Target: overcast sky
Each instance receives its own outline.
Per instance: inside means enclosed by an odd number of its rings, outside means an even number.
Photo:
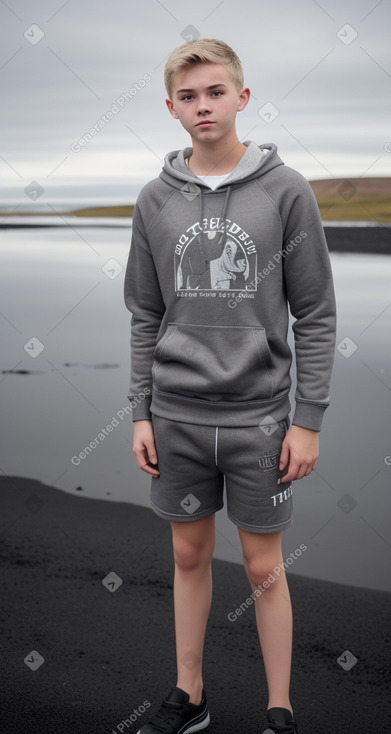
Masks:
[[[0,56],[0,80],[2,89],[0,162],[1,178],[1,203],[24,209],[46,204],[133,203],[141,187],[160,172],[165,152],[189,145],[189,136],[166,110],[163,80],[164,61],[172,50],[193,35],[223,39],[239,53],[252,96],[247,108],[238,115],[238,137],[262,143],[276,142],[282,160],[302,173],[309,179],[391,175],[391,61],[389,50],[391,3],[387,0],[211,0],[109,0],[0,0],[2,38]],[[96,124],[100,131],[83,146],[84,136]],[[126,93],[132,95],[128,101],[117,102]],[[111,119],[102,117],[116,106]]]

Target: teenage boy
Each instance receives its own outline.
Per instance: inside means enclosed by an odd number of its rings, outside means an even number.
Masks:
[[[335,342],[335,300],[329,256],[319,212],[311,187],[301,174],[283,164],[274,144],[240,143],[235,130],[236,114],[247,106],[251,92],[244,84],[240,59],[226,43],[213,39],[197,39],[175,49],[164,68],[168,110],[190,135],[192,147],[167,154],[161,175],[143,187],[134,210],[132,240],[125,278],[125,304],[131,312],[131,381],[129,399],[134,401],[134,450],[140,469],[151,475],[151,505],[156,514],[171,521],[175,565],[174,600],[177,665],[177,682],[150,722],[139,729],[139,734],[196,732],[207,727],[210,719],[202,678],[202,655],[212,592],[211,563],[215,540],[214,513],[223,507],[223,489],[225,481],[228,517],[238,526],[245,568],[253,593],[258,632],[268,685],[267,732],[295,734],[298,730],[289,696],[292,638],[292,610],[286,575],[272,572],[282,561],[281,532],[292,525],[292,481],[308,476],[317,466],[320,424],[328,403]],[[291,351],[287,343],[288,303],[293,316],[297,380],[294,415],[290,426]]]

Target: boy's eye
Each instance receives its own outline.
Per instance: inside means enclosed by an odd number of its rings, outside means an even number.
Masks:
[[[195,98],[194,97],[194,96],[190,94],[184,96],[180,99],[183,101],[189,101]],[[223,93],[222,91],[218,90],[213,90],[211,94],[214,96],[218,97],[222,95]]]

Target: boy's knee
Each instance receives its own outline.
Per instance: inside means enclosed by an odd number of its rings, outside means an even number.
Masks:
[[[194,543],[182,538],[174,540],[173,545],[174,558],[176,566],[185,571],[192,571],[210,562],[213,554],[213,548],[211,548],[209,544]]]
[[[244,563],[249,582],[258,587],[259,585],[266,590],[275,588],[278,585],[273,583],[283,576],[283,570],[279,568],[280,573],[276,575],[275,570],[278,565],[278,561],[272,559],[270,560],[263,558],[255,558],[249,559],[244,559]]]

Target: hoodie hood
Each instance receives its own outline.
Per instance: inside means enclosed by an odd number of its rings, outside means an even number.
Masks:
[[[277,153],[277,147],[273,142],[259,146],[253,141],[243,141],[247,149],[232,172],[213,190],[201,179],[192,172],[186,163],[186,159],[192,155],[193,150],[190,146],[182,150],[169,152],[166,156],[160,178],[172,187],[180,190],[183,195],[187,198],[199,197],[199,220],[204,221],[204,196],[219,191],[226,191],[221,216],[222,221],[226,221],[232,186],[245,184],[267,173],[278,166],[285,165]],[[204,253],[205,234],[201,233],[200,241],[201,252]],[[226,235],[226,224],[218,239],[220,244]]]
[[[220,190],[237,183],[246,183],[267,173],[276,167],[284,164],[277,152],[277,146],[273,143],[263,144],[259,146],[253,141],[243,141],[247,149],[235,168],[215,190]],[[190,170],[185,161],[193,152],[192,147],[170,152],[165,156],[164,165],[159,177],[172,187],[183,190],[186,183],[194,185],[189,187],[189,194],[197,195],[203,189],[205,193],[211,190],[208,186]],[[262,153],[265,148],[268,152],[266,154]]]

